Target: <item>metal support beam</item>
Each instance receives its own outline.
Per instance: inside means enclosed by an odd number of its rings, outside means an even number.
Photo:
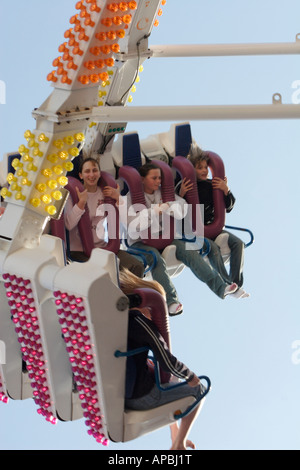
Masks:
[[[277,103],[269,105],[226,105],[216,106],[212,105],[192,106],[172,106],[114,107],[94,108],[92,114],[93,121],[104,122],[112,122],[163,121],[197,121],[202,120],[206,121],[211,120],[244,120],[285,119],[300,119],[300,105],[292,104],[281,104]]]
[[[163,58],[182,57],[203,57],[226,56],[264,55],[283,55],[300,54],[300,35],[297,35],[295,43],[268,43],[246,44],[227,44],[205,45],[159,45],[151,46],[150,51],[150,56],[153,57]]]

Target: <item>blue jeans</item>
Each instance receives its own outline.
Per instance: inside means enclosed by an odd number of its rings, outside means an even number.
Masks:
[[[155,384],[152,390],[146,395],[142,397],[134,399],[125,399],[125,406],[127,409],[142,410],[147,410],[159,407],[159,406],[190,396],[194,396],[197,400],[203,394],[204,388],[202,384],[195,387],[191,387],[187,384],[177,387],[173,389],[161,391]]]
[[[228,234],[228,245],[231,251],[230,256],[229,275],[225,267],[220,250],[217,244],[213,241],[209,240],[211,246],[211,250],[208,257],[213,267],[218,271],[225,281],[230,283],[234,282],[240,287],[242,287],[243,283],[244,250],[244,242],[237,237],[231,233],[226,231],[221,231]]]
[[[168,305],[179,302],[176,290],[167,271],[167,267],[165,261],[162,257],[160,252],[156,249],[141,242],[137,242],[132,245],[132,248],[137,248],[142,249],[145,251],[151,251],[155,253],[157,261],[155,268],[151,272],[153,279],[162,285],[166,293],[166,301]],[[148,264],[151,265],[153,262],[153,257],[150,252],[149,255],[146,252],[144,255]]]
[[[217,270],[213,268],[210,264],[205,261],[198,251],[190,250],[186,249],[186,243],[181,240],[174,240],[172,244],[176,245],[176,255],[177,259],[190,268],[193,273],[198,279],[207,284],[208,287],[219,297],[223,299],[225,289],[228,285],[228,281],[224,280]]]

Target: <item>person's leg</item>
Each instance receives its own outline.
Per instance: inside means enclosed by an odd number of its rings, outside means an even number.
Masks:
[[[138,277],[143,278],[144,274],[144,264],[133,255],[123,250],[119,250],[117,254],[117,256],[120,261],[120,269],[125,268],[126,268]]]
[[[220,274],[224,281],[228,283],[234,282],[236,281],[231,280],[227,271],[225,267],[222,255],[219,247],[214,241],[209,239],[210,249],[210,251],[208,255],[208,258],[213,268]]]
[[[185,450],[189,447],[195,449],[195,445],[192,441],[188,440],[188,436],[192,426],[197,418],[204,404],[204,400],[202,400],[196,408],[190,413],[186,416],[182,418],[179,427],[176,422],[170,426],[171,430],[171,435],[172,445],[170,450]]]
[[[223,299],[224,298],[225,290],[229,285],[224,281],[220,275],[210,264],[205,261],[199,253],[192,250],[187,250],[185,244],[182,240],[174,240],[173,243],[176,247],[176,256],[179,261],[183,262],[186,266],[190,268],[193,273],[198,279],[207,284],[208,287],[218,296]]]
[[[138,242],[134,244],[133,243],[132,248],[137,248],[142,249],[147,252],[151,252],[152,251],[155,255],[156,261],[156,265],[151,272],[153,279],[158,282],[162,285],[166,293],[166,301],[168,306],[174,303],[179,303],[177,293],[174,285],[173,284],[167,271],[167,267],[165,261],[158,250],[154,248],[144,244],[142,242]],[[147,262],[150,266],[153,262],[153,257],[151,253],[147,253],[143,256],[145,256]]]
[[[230,277],[231,281],[236,283],[239,287],[243,287],[243,277],[244,255],[244,242],[237,237],[231,233],[227,232],[229,236],[228,239],[228,245],[231,251],[230,260]]]
[[[158,389],[155,384],[153,388],[146,396],[136,399],[126,399],[125,403],[126,409],[143,410],[150,410],[186,397],[193,396],[199,401],[205,390],[202,384],[192,387],[187,384],[185,384],[179,387],[163,390]],[[181,419],[180,425],[176,422],[170,424],[172,445],[171,450],[183,450],[189,447],[195,447],[191,441],[188,441],[188,434],[200,411],[204,403],[205,399],[202,399],[198,404],[195,409]]]

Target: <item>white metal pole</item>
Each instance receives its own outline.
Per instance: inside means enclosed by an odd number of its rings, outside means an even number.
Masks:
[[[100,122],[116,122],[153,121],[165,121],[222,120],[283,119],[300,119],[300,105],[292,104],[281,104],[277,103],[269,105],[229,105],[175,106],[113,107],[94,108],[92,112],[92,120]]]
[[[300,54],[300,40],[298,39],[293,43],[268,43],[246,44],[229,44],[201,45],[194,44],[190,45],[157,45],[151,46],[150,51],[152,53],[152,57],[156,57],[160,58],[164,57],[202,57],[225,56],[257,55],[267,55]]]

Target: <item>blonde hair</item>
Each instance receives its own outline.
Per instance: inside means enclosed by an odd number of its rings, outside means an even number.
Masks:
[[[166,297],[165,290],[157,281],[141,279],[125,268],[120,271],[119,275],[120,287],[124,294],[127,295],[133,294],[134,290],[138,288],[145,288],[152,289],[156,291],[161,294],[165,299]]]

